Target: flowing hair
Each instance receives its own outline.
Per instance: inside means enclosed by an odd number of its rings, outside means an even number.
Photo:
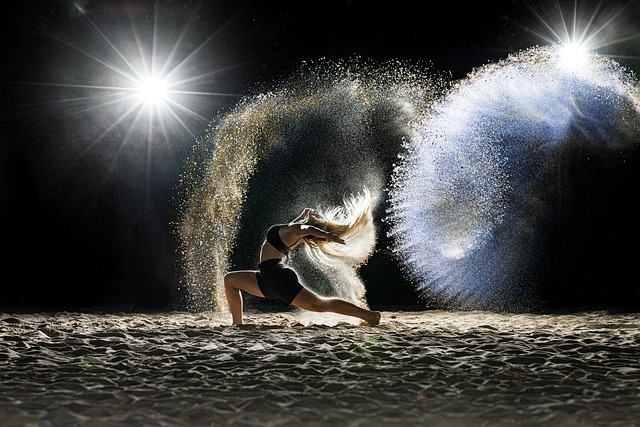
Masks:
[[[365,188],[361,193],[344,198],[342,205],[318,211],[320,217],[307,216],[304,222],[334,234],[345,240],[345,245],[309,236],[304,238],[304,251],[310,258],[328,265],[339,263],[346,263],[356,267],[364,263],[375,247],[376,235],[372,212],[375,202],[369,190]]]

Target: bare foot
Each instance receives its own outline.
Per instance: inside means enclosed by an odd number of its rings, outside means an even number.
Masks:
[[[364,321],[363,326],[375,326],[379,324],[380,322],[381,317],[381,313],[377,311],[371,311],[368,319]]]

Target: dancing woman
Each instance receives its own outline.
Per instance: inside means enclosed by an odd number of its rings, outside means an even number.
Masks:
[[[243,323],[243,300],[241,290],[259,297],[279,298],[301,309],[318,312],[332,312],[362,319],[366,325],[374,326],[380,322],[381,313],[357,305],[345,299],[321,296],[301,284],[296,272],[285,264],[285,259],[291,251],[301,246],[315,259],[321,259],[323,255],[356,260],[360,255],[351,253],[348,242],[366,228],[372,227],[371,196],[366,190],[363,195],[346,199],[344,206],[329,210],[323,214],[316,210],[307,208],[296,218],[288,224],[276,224],[269,228],[261,248],[259,270],[248,270],[228,272],[224,278],[225,292],[232,316],[232,323],[238,325]]]

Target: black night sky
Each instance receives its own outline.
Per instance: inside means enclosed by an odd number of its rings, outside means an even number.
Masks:
[[[119,1],[34,1],[13,2],[2,14],[3,41],[1,47],[0,207],[4,252],[0,307],[79,307],[116,304],[162,307],[181,302],[177,248],[172,224],[178,219],[181,174],[194,142],[214,116],[224,114],[245,96],[265,90],[307,61],[359,58],[381,62],[397,59],[426,62],[458,81],[475,68],[530,47],[558,41],[550,30],[573,24],[574,13],[597,30],[600,43],[596,52],[614,58],[634,72],[640,72],[640,4],[636,2],[609,2],[537,1],[444,2],[433,8],[429,2],[313,1]],[[547,286],[544,297],[553,305],[601,305],[640,307],[640,293],[637,279],[638,223],[634,208],[638,177],[638,148],[620,162],[603,154],[601,163],[575,163],[566,170],[572,191],[566,198],[560,221],[549,229],[556,237],[551,239],[550,256],[561,256],[554,286]],[[158,51],[169,52],[185,81],[180,105],[165,129],[130,110],[131,106],[120,101],[126,73],[140,66],[131,57],[140,57],[139,45],[149,52],[155,28]],[[409,281],[405,281],[388,258],[375,258],[363,269],[370,305],[411,305],[421,303]],[[398,281],[394,292],[384,291],[378,280]],[[593,247],[603,248],[594,255]]]

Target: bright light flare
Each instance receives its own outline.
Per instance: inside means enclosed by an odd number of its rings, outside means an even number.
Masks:
[[[626,5],[621,6],[610,3],[608,9],[601,9],[604,3],[599,3],[594,11],[579,10],[578,1],[574,1],[571,19],[564,14],[559,1],[557,3],[558,15],[553,19],[546,19],[537,11],[528,5],[546,29],[547,34],[533,32],[538,36],[550,44],[559,44],[561,48],[559,53],[562,65],[575,70],[587,60],[589,53],[608,46],[628,40],[628,36],[615,39],[610,39],[615,20],[621,16],[623,12],[633,1],[629,1]],[[627,28],[622,23],[618,23],[616,31],[622,28]],[[634,33],[633,37],[638,36]]]
[[[241,95],[207,90],[215,83],[215,75],[227,69],[211,69],[212,59],[209,47],[217,32],[205,33],[206,25],[201,29],[192,24],[193,15],[172,3],[166,3],[167,11],[157,5],[151,9],[140,6],[114,5],[108,2],[92,4],[87,8],[78,0],[74,5],[77,16],[86,24],[70,27],[71,35],[65,37],[46,31],[52,37],[75,52],[70,83],[29,83],[69,90],[69,95],[58,102],[60,108],[54,111],[64,117],[82,117],[79,121],[91,130],[91,137],[86,139],[94,146],[113,135],[104,146],[108,150],[110,143],[120,144],[116,152],[124,152],[123,147],[131,143],[146,143],[148,156],[152,146],[164,145],[170,152],[174,141],[183,141],[188,134],[192,140],[211,119],[211,102],[206,99],[224,97],[237,98]]]
[[[151,77],[140,82],[137,90],[139,99],[145,103],[153,105],[161,104],[168,99],[169,95],[168,86],[161,78],[155,77]]]
[[[585,46],[577,43],[569,43],[563,45],[559,52],[560,59],[562,64],[564,68],[571,70],[578,69],[585,64],[588,57],[588,51]]]

